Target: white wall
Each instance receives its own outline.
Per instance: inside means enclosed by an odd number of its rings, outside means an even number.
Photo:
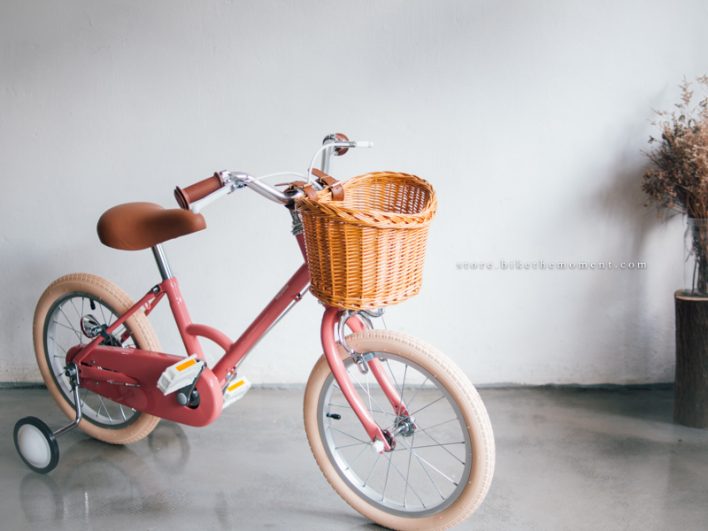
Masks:
[[[479,383],[664,382],[673,378],[673,292],[681,283],[682,226],[679,218],[665,224],[643,205],[640,183],[652,108],[668,107],[677,97],[676,82],[708,70],[708,5],[703,1],[391,1],[387,2],[183,1],[3,1],[0,5],[0,221],[0,381],[37,381],[30,339],[34,304],[48,282],[67,271],[86,270],[111,278],[136,298],[157,279],[149,252],[120,252],[99,245],[94,226],[102,211],[122,201],[147,200],[173,207],[172,190],[225,167],[258,173],[304,168],[325,132],[340,131],[378,143],[376,148],[338,160],[333,172],[343,177],[374,168],[415,172],[436,184],[441,209],[432,230],[424,289],[420,297],[389,311],[388,324],[439,344]],[[243,192],[207,212],[209,230],[166,245],[195,320],[211,323],[236,336],[297,265],[297,247],[290,240],[287,212]],[[256,382],[303,382],[320,352],[317,339],[320,308],[311,300],[300,305],[248,360],[244,371]],[[646,272],[464,271],[456,268],[457,262],[512,260],[644,260]],[[155,323],[165,349],[179,349],[180,343],[163,310]]]

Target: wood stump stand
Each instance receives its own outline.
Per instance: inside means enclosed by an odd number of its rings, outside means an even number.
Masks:
[[[694,296],[678,290],[675,294],[676,345],[676,366],[674,390],[674,422],[688,426],[708,429],[708,297]]]

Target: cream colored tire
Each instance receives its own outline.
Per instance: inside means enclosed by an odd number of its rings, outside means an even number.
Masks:
[[[46,333],[48,326],[49,315],[60,301],[74,294],[84,294],[97,300],[118,315],[129,309],[133,304],[127,294],[114,284],[100,277],[84,273],[74,273],[62,277],[53,282],[44,292],[39,300],[34,314],[33,333],[36,358],[43,379],[50,393],[61,409],[69,418],[74,419],[74,409],[73,402],[60,388],[49,362]],[[107,427],[91,421],[85,415],[78,427],[92,437],[111,444],[128,444],[144,438],[159,424],[159,418],[148,414],[136,412],[128,424],[122,427]],[[125,323],[137,348],[155,351],[159,351],[160,347],[150,323],[142,311],[138,311]]]
[[[307,384],[304,403],[304,418],[307,437],[314,456],[324,476],[337,493],[354,509],[377,524],[393,529],[408,530],[424,530],[445,529],[456,525],[471,515],[483,501],[491,484],[495,460],[495,447],[492,429],[485,407],[478,393],[464,373],[439,351],[421,341],[401,333],[385,330],[369,330],[348,336],[347,342],[357,352],[389,353],[416,365],[435,378],[437,384],[445,389],[450,401],[454,401],[461,416],[459,426],[469,434],[471,465],[466,481],[458,485],[454,501],[449,502],[437,512],[413,517],[391,511],[372,502],[348,481],[327,445],[322,429],[324,423],[322,405],[327,390],[332,384],[331,372],[324,356],[320,358],[312,371]],[[342,350],[341,357],[345,360],[350,357]],[[362,427],[361,437],[366,437]],[[384,484],[383,491],[385,496],[387,490]],[[412,441],[409,447],[414,448]]]

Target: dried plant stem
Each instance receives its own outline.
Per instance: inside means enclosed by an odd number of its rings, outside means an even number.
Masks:
[[[643,189],[651,201],[674,212],[686,214],[690,220],[708,220],[708,94],[696,98],[692,83],[685,79],[680,86],[682,97],[672,113],[660,111],[654,124],[658,126],[661,132],[660,138],[650,137],[649,142],[657,147],[647,155],[653,164],[643,177]],[[689,258],[694,260],[691,291],[695,293],[708,294],[708,221],[690,221],[691,241]],[[702,76],[697,79],[698,86],[704,93],[708,93],[708,76]]]

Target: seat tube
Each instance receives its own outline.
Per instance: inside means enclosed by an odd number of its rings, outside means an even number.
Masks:
[[[177,280],[174,276],[168,263],[166,255],[162,246],[158,244],[152,247],[152,252],[162,279],[161,285],[167,296],[171,310],[179,332],[188,355],[196,354],[200,360],[205,358],[197,337],[187,332],[187,328],[192,322],[187,309],[186,304],[182,297]]]
[[[187,328],[192,322],[185,303],[182,297],[176,277],[172,277],[162,282],[162,287],[167,295],[170,307],[172,312],[178,329],[188,355],[196,354],[199,359],[205,359],[197,337],[187,332]]]
[[[173,277],[173,275],[166,257],[164,250],[159,243],[151,248],[154,257],[159,271],[161,276],[162,280],[167,280]]]

